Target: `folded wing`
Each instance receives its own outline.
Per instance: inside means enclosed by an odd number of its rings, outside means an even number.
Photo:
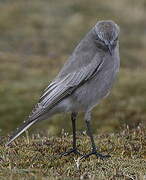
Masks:
[[[9,144],[21,134],[33,124],[37,122],[41,116],[42,116],[47,112],[50,110],[57,104],[65,98],[73,93],[77,88],[81,86],[88,81],[94,77],[101,69],[104,62],[103,60],[99,61],[98,61],[95,59],[88,65],[74,71],[75,72],[70,73],[64,77],[60,79],[58,78],[53,81],[45,90],[41,97],[40,98],[39,103],[37,104],[28,118],[26,122],[24,122],[20,128],[19,127],[10,138],[9,142],[5,145],[8,145]]]

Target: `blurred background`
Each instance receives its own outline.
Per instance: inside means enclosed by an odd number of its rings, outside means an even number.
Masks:
[[[97,133],[102,132],[102,133],[118,131],[128,124],[131,129],[137,126],[142,122],[145,123],[146,115],[146,21],[145,17],[146,7],[146,0],[112,0],[108,1],[98,0],[27,0],[0,0],[0,135],[5,135],[15,129],[27,117],[35,103],[37,102],[41,93],[51,80],[56,75],[75,47],[84,36],[95,24],[99,20],[108,19],[112,19],[121,27],[120,44],[121,66],[119,76],[110,96],[94,109],[93,116],[94,132]],[[63,129],[67,131],[71,132],[71,128],[70,116],[67,114],[53,116],[50,121],[45,121],[34,126],[31,130],[37,132],[44,131],[52,135],[59,135]],[[78,130],[83,131],[85,127],[83,119],[83,114],[79,114]]]

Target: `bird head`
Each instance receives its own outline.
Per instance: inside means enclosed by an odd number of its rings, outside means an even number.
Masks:
[[[115,46],[116,48],[117,43],[120,30],[117,24],[116,24],[112,21],[110,20],[106,20],[108,21],[100,21],[95,25],[96,41],[98,41],[98,44],[105,49],[106,48],[112,56]]]

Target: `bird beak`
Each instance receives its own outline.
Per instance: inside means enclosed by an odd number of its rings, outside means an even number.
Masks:
[[[112,57],[113,53],[113,49],[111,44],[108,44],[107,46],[110,54]]]

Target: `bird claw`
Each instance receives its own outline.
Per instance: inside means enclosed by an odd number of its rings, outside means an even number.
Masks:
[[[83,155],[80,159],[88,158],[89,156],[94,155],[98,158],[102,159],[103,160],[107,158],[110,158],[112,156],[108,155],[104,155],[96,151],[92,151],[91,153]]]
[[[83,155],[75,148],[73,148],[71,149],[66,152],[61,153],[60,157],[61,156],[66,156],[72,153],[76,154],[77,155]]]

